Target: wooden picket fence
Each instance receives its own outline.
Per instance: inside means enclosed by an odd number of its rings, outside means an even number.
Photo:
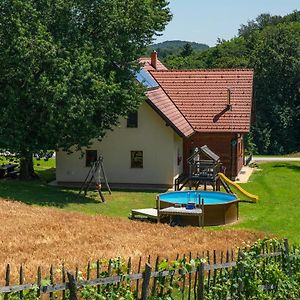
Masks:
[[[126,281],[129,283],[137,299],[145,300],[154,295],[160,290],[157,294],[163,294],[163,287],[158,286],[158,279],[169,278],[171,286],[174,276],[180,276],[182,280],[181,299],[194,299],[201,300],[205,299],[205,294],[209,292],[210,288],[216,284],[217,272],[222,272],[227,269],[237,267],[238,265],[238,255],[241,260],[242,251],[236,252],[232,250],[218,253],[215,251],[198,254],[195,258],[201,257],[206,259],[206,263],[202,263],[188,271],[177,270],[175,271],[159,271],[160,258],[156,257],[154,264],[152,266],[150,255],[144,263],[141,256],[138,261],[136,274],[132,272],[132,260],[130,257],[127,262],[126,274],[116,271],[116,275],[112,275],[112,260],[109,261],[105,271],[108,276],[102,277],[103,268],[99,259],[96,263],[94,268],[88,263],[85,280],[80,279],[78,267],[74,272],[66,270],[64,266],[61,267],[61,282],[55,283],[55,271],[51,265],[49,276],[50,284],[43,285],[41,266],[37,270],[37,279],[35,283],[24,283],[24,268],[22,265],[19,270],[19,283],[12,285],[10,280],[11,274],[11,267],[7,264],[5,276],[5,286],[0,286],[0,295],[4,294],[4,300],[8,299],[9,293],[19,293],[19,299],[24,299],[24,291],[29,290],[35,290],[37,298],[45,299],[43,295],[48,295],[50,299],[57,299],[58,295],[61,299],[66,300],[66,299],[75,300],[79,299],[79,290],[85,287],[97,287],[97,292],[101,294],[101,286],[114,285],[119,285]],[[267,258],[280,259],[285,260],[289,255],[289,247],[288,240],[284,240],[282,247],[264,249],[258,257]],[[193,258],[191,252],[188,256],[184,255],[181,258],[189,261]],[[273,286],[263,286],[260,288],[270,290]],[[176,260],[180,259],[178,254]]]

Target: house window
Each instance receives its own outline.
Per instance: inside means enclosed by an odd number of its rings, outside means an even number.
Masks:
[[[97,161],[97,150],[86,150],[86,167],[90,167],[93,162]]]
[[[135,112],[131,112],[128,114],[127,121],[127,128],[137,128],[138,126],[138,115],[137,111]]]
[[[143,151],[131,151],[131,168],[143,168]]]

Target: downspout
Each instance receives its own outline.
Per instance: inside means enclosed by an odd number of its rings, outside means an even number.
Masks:
[[[234,169],[234,158],[236,161],[236,151],[237,139],[236,137],[231,139],[231,153],[230,170],[230,176],[233,181],[234,179],[233,173]]]

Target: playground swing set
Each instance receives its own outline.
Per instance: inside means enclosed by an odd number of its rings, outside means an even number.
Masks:
[[[102,185],[101,180],[103,177],[104,183],[109,193],[110,194],[111,194],[111,190],[108,182],[104,167],[103,161],[103,157],[101,154],[97,159],[97,160],[91,163],[91,166],[89,171],[80,189],[79,194],[80,196],[82,192],[84,192],[84,196],[86,196],[89,189],[91,188],[92,184],[95,184],[95,187],[98,192],[102,202],[106,202],[104,196],[102,192]]]

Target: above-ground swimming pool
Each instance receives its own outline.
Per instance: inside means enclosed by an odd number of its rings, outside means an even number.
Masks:
[[[161,209],[176,205],[186,206],[189,203],[195,203],[196,206],[201,208],[202,198],[204,203],[204,225],[208,226],[215,225],[223,225],[235,222],[238,220],[238,207],[239,199],[234,195],[221,192],[199,191],[177,191],[175,192],[170,192],[164,193],[159,195],[157,201],[159,201],[159,206]],[[189,216],[180,216],[180,223],[188,225],[197,225],[199,220],[195,217]]]

